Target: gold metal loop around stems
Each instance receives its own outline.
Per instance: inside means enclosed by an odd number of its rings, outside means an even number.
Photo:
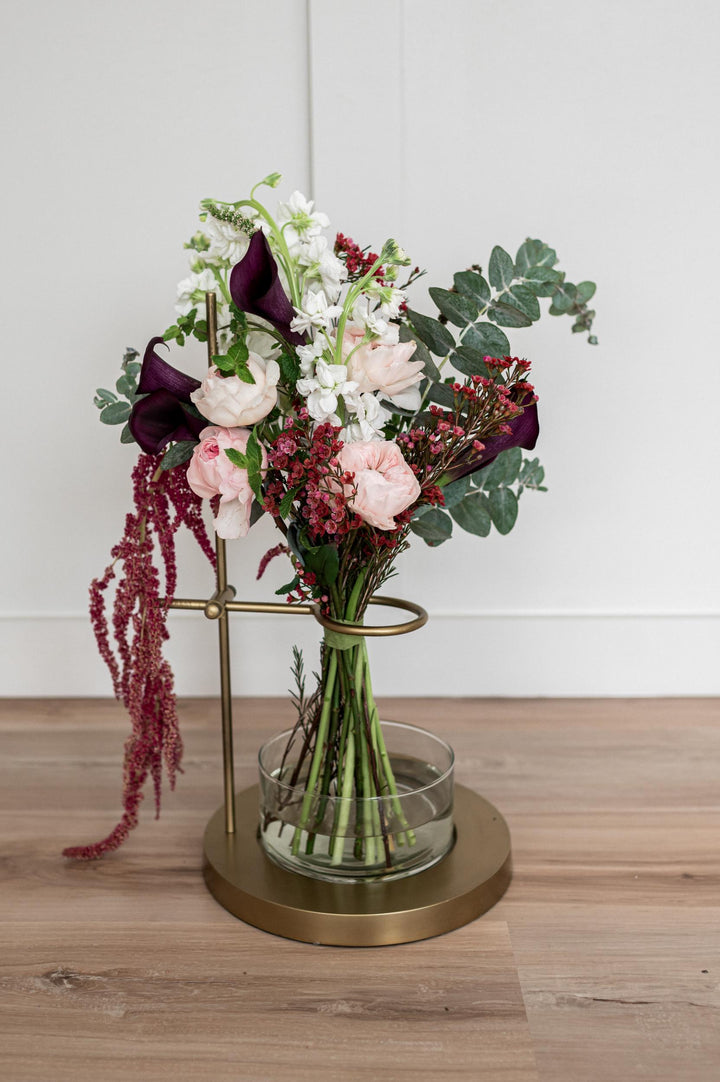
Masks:
[[[368,625],[338,621],[323,615],[319,605],[313,602],[293,604],[278,602],[261,602],[226,600],[226,597],[234,597],[234,588],[228,585],[224,591],[216,593],[208,602],[198,599],[174,599],[169,607],[178,609],[202,610],[208,619],[217,619],[225,612],[241,612],[286,615],[311,615],[326,629],[340,634],[360,637],[375,636],[393,636],[414,631],[427,624],[428,616],[426,610],[414,602],[386,596],[370,597],[369,604],[401,609],[415,614],[415,619],[392,625]]]
[[[313,613],[316,620],[326,629],[340,634],[363,637],[368,636],[392,636],[407,633],[418,629],[427,623],[428,617],[426,610],[416,603],[392,597],[382,596],[372,596],[368,602],[371,604],[401,609],[416,614],[415,619],[392,625],[367,625],[339,621],[323,616],[318,605],[312,605]]]

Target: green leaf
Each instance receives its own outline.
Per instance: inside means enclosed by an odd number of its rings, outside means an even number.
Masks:
[[[332,545],[325,545],[307,549],[303,554],[305,568],[314,572],[320,582],[331,587],[337,578],[339,570],[339,558],[337,548]]]
[[[434,403],[450,409],[455,409],[455,394],[447,384],[442,383],[431,385],[427,395],[428,399]]]
[[[261,502],[256,499],[254,499],[251,506],[251,511],[249,523],[249,527],[252,527],[263,515],[265,513]]]
[[[171,469],[181,464],[186,461],[192,456],[194,449],[197,444],[196,441],[179,441],[169,447],[163,457],[161,464],[161,469],[166,470]]]
[[[433,547],[439,545],[451,537],[452,531],[452,521],[448,515],[438,508],[430,508],[410,521],[410,529]]]
[[[542,267],[553,267],[557,262],[557,253],[541,240],[528,238],[519,248],[516,257],[516,269],[519,276],[528,277],[528,269]]]
[[[247,344],[243,341],[239,341],[232,344],[228,350],[227,355],[234,364],[242,366],[246,365],[249,357],[249,350]]]
[[[433,354],[440,357],[445,357],[454,347],[454,339],[452,335],[443,324],[436,320],[408,309],[408,319],[414,330]]]
[[[506,251],[499,246],[495,246],[492,251],[490,258],[488,269],[488,275],[490,283],[496,290],[501,291],[507,288],[513,280],[515,276],[515,267],[512,259]]]
[[[532,459],[524,459],[522,467],[519,477],[519,481],[522,486],[533,489],[541,486],[545,476],[545,472],[538,458]]]
[[[433,301],[442,313],[450,322],[459,327],[464,327],[475,320],[478,316],[478,308],[473,299],[458,293],[435,287],[430,287],[429,293]]]
[[[451,515],[461,528],[470,533],[478,536],[485,537],[490,533],[492,522],[488,507],[489,503],[488,497],[479,492],[473,492],[457,505],[451,509]]]
[[[457,371],[469,376],[478,375],[485,377],[490,376],[483,356],[488,355],[478,350],[464,345],[458,347],[453,355],[451,355],[450,360],[453,366]]]
[[[100,419],[102,423],[111,425],[120,424],[124,424],[128,419],[131,408],[129,403],[117,401],[111,403],[103,408],[100,414]]]
[[[132,361],[124,361],[122,365],[123,370],[131,377],[137,377],[141,370],[141,363],[134,360]]]
[[[576,287],[576,292],[579,302],[583,304],[587,303],[594,295],[597,287],[595,283],[588,281],[582,281]]]
[[[488,355],[492,357],[504,357],[510,355],[510,346],[507,336],[496,326],[487,322],[479,322],[470,327],[462,339],[462,345],[478,351],[484,356]]]
[[[501,452],[492,463],[473,474],[473,481],[478,487],[488,491],[496,487],[512,484],[518,477],[522,464],[522,452],[520,448],[512,448],[507,451]]]
[[[136,442],[131,432],[130,433],[129,425],[126,423],[121,432],[120,439],[121,444],[131,444]]]
[[[286,352],[282,352],[277,358],[283,380],[290,388],[294,388],[297,381],[300,377],[300,368],[298,359],[296,355]]]
[[[528,286],[521,284],[514,284],[510,288],[499,300],[506,302],[523,313],[533,321],[539,320],[541,314],[540,307],[536,295]]]
[[[279,510],[281,517],[285,518],[290,512],[294,500],[303,486],[300,484],[287,491],[283,497],[279,505]]]
[[[248,469],[248,482],[258,503],[263,501],[262,482],[262,475],[253,462],[251,463]]]
[[[518,478],[522,467],[522,451],[520,447],[514,447],[499,454],[492,465],[496,471],[496,478],[500,484],[509,485],[513,484]]]
[[[525,281],[527,285],[537,297],[551,297],[557,284],[564,279],[564,274],[550,267],[542,267],[529,268],[525,276]]]
[[[224,355],[212,355],[212,362],[219,371],[225,373],[234,373],[234,364],[228,356]]]
[[[259,471],[262,461],[262,447],[257,437],[255,429],[253,429],[249,436],[246,448],[246,453],[252,465]]]
[[[292,593],[296,589],[300,582],[300,578],[297,574],[292,581],[275,590],[275,594],[281,596]]]
[[[226,448],[225,453],[232,464],[239,468],[247,470],[251,464],[248,456],[234,448]]]
[[[460,271],[454,275],[454,284],[457,291],[474,300],[479,307],[484,308],[490,303],[491,297],[490,286],[481,274],[472,270]]]
[[[177,338],[181,333],[180,328],[175,324],[167,328],[163,335],[164,342],[171,341]]]
[[[501,326],[514,328],[531,326],[532,321],[530,318],[518,309],[508,304],[501,302],[496,302],[489,308],[488,317]]]
[[[570,311],[577,302],[577,295],[575,286],[567,282],[563,282],[558,285],[552,295],[552,301],[548,312],[553,315],[561,315]]]
[[[470,483],[470,478],[467,476],[448,484],[442,487],[445,508],[449,510],[462,501],[469,491]]]
[[[116,389],[118,393],[129,399],[132,399],[135,393],[136,385],[136,380],[128,374],[124,374],[116,381]]]
[[[511,531],[517,519],[518,513],[518,500],[511,488],[501,487],[490,491],[488,507],[493,523],[500,534],[505,535]]]
[[[240,381],[250,384],[255,384],[255,380],[247,366],[236,366],[234,374]]]
[[[94,404],[97,408],[102,409],[107,405],[118,401],[117,395],[113,392],[103,388],[98,388],[93,399]]]
[[[399,326],[399,338],[400,342],[416,341],[416,348],[412,356],[411,360],[416,361],[422,361],[424,366],[424,375],[433,382],[439,382],[442,378],[441,373],[435,364],[427,347],[419,337],[407,324],[404,323]]]

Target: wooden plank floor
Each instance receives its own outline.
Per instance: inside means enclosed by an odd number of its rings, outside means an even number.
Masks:
[[[88,866],[66,863],[58,854],[63,845],[97,839],[114,824],[118,809],[121,752],[127,724],[120,707],[110,701],[0,701],[0,1048],[3,1078],[11,1082],[160,1079],[326,1082],[460,1079],[501,1082],[626,1082],[716,1082],[720,1074],[720,708],[718,700],[432,700],[388,700],[383,715],[430,727],[454,743],[460,780],[496,802],[511,823],[516,877],[505,899],[480,921],[435,940],[399,947],[364,950],[320,948],[274,938],[238,922],[218,906],[205,890],[200,871],[202,827],[222,798],[217,703],[198,699],[182,703],[186,771],[155,822],[149,802],[140,826],[120,853]],[[236,701],[237,786],[253,782],[255,748],[291,716],[281,700]]]

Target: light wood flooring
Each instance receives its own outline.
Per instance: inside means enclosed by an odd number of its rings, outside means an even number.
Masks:
[[[115,823],[119,806],[122,748],[128,725],[120,708],[111,701],[0,701],[0,1077],[6,1082],[158,1082],[169,1079],[193,1082],[451,1082],[456,1079],[501,1082],[718,1082],[720,1076],[720,704],[718,700],[386,700],[382,716],[415,722],[442,734],[457,750],[457,778],[500,806],[513,836],[515,879],[499,906],[471,925],[428,942],[376,949],[324,948],[282,940],[242,924],[216,905],[200,875],[203,826],[222,799],[218,707],[214,700],[184,701],[185,772],[155,822],[149,797],[139,827],[123,849],[101,862],[78,866],[60,858],[62,846],[99,839]],[[256,746],[291,719],[284,700],[236,700],[237,787],[253,783]]]

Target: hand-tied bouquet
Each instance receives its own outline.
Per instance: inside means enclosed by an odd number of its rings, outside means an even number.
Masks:
[[[95,401],[103,423],[124,425],[120,440],[139,444],[142,452],[133,472],[135,506],[109,568],[91,585],[91,614],[100,651],[133,724],[125,750],[124,817],[101,843],[65,850],[66,855],[90,860],[119,846],[135,823],[146,778],[152,775],[158,812],[163,764],[173,786],[182,754],[170,668],[162,655],[167,610],[176,589],[174,537],[181,524],[189,528],[212,564],[215,555],[202,518],[202,500],[210,501],[219,538],[242,538],[261,514],[272,515],[284,539],[263,558],[258,577],[272,557],[287,553],[294,577],[281,591],[289,602],[312,599],[335,621],[362,624],[367,605],[415,534],[434,547],[450,538],[453,522],[473,534],[507,533],[516,521],[519,495],[526,489],[542,490],[543,471],[537,458],[523,459],[521,448],[533,449],[538,435],[536,396],[528,379],[529,361],[513,356],[503,328],[524,328],[541,317],[539,298],[550,298],[550,314],[572,316],[574,332],[587,332],[591,343],[593,283],[570,284],[548,244],[528,238],[513,258],[499,246],[492,249],[485,277],[478,264],[455,274],[452,288],[428,290],[440,314],[435,319],[407,307],[407,289],[421,274],[393,239],[376,254],[338,232],[332,245],[325,234],[330,221],[297,191],[272,215],[255,194],[262,185],[274,188],[282,178],[273,173],[237,202],[202,201],[200,230],[188,242],[192,273],[178,285],[177,321],[161,336],[150,340],[140,365],[136,350],[126,351],[115,392],[99,388]],[[298,720],[287,748],[299,737],[289,783],[304,785],[306,794],[291,841],[292,852],[314,850],[314,824],[332,799],[344,818],[351,800],[398,795],[373,696],[365,639],[325,635],[316,690],[306,695],[301,656],[295,656]],[[217,294],[217,351],[202,381],[180,372],[158,353],[161,343],[208,340],[204,304],[207,291]],[[358,815],[353,840],[354,857],[370,869],[389,870],[396,846],[413,842],[412,833]],[[341,861],[348,823],[333,822],[328,832],[328,861]],[[117,648],[112,649],[103,596],[121,563],[111,620]],[[164,592],[153,556],[156,544],[164,570]]]

